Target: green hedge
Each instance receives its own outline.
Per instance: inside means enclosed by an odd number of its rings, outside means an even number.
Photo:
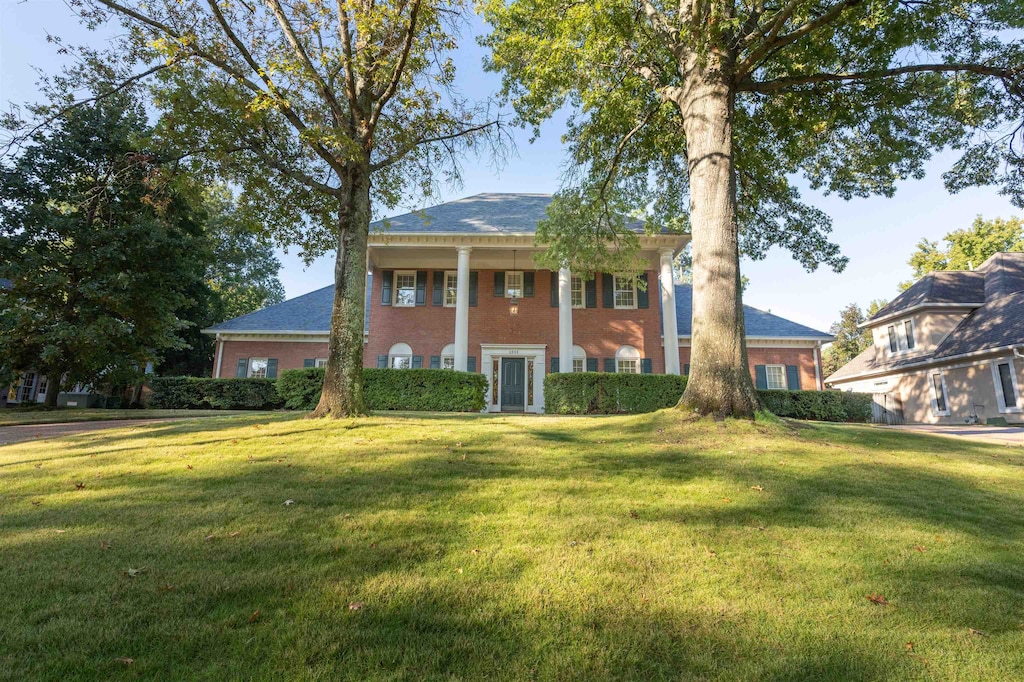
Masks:
[[[438,411],[443,412],[479,412],[485,408],[486,378],[480,374],[432,369],[405,369],[401,370],[369,368],[363,370],[364,397],[368,410]],[[282,371],[277,381],[277,390],[288,409],[312,410],[319,401],[324,374],[323,368]]]
[[[871,420],[872,404],[871,394],[834,391],[811,391],[759,390],[758,394],[763,408],[778,416],[799,419],[838,422],[867,422]]]
[[[165,409],[215,409],[234,410],[273,409],[282,406],[282,401],[277,392],[274,380],[268,379],[244,378],[217,379],[189,377],[152,377],[147,382],[152,392],[147,405],[152,408]]]
[[[585,372],[548,374],[545,378],[545,411],[550,414],[606,414],[650,412],[675,405],[685,389],[686,377],[673,375],[629,374]]]
[[[545,410],[551,414],[605,414],[649,412],[677,405],[686,385],[686,376],[598,373],[548,374],[545,379]],[[847,422],[866,422],[870,420],[872,398],[868,394],[810,391],[759,390],[758,395],[764,408],[780,417],[811,420]]]

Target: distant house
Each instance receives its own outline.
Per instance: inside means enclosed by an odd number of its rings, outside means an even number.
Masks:
[[[488,378],[488,411],[542,411],[543,379],[548,372],[689,373],[692,288],[672,281],[672,262],[689,240],[688,235],[644,233],[642,222],[633,222],[647,267],[640,277],[646,287],[606,272],[588,280],[568,271],[537,270],[531,258],[541,249],[534,244],[536,228],[551,201],[550,195],[482,194],[373,224],[369,241],[370,268],[364,341],[365,367],[454,369],[482,373]],[[204,330],[217,338],[214,377],[272,377],[284,369],[325,365],[334,288],[330,286]],[[763,389],[821,389],[820,346],[832,336],[754,308],[744,307],[751,375]]]
[[[904,419],[912,423],[960,423],[1002,418],[1015,423],[1022,420],[1021,387],[1024,381],[1024,252],[997,253],[974,271],[933,272],[925,276],[862,325],[872,331],[874,344],[825,380],[827,384],[842,390],[875,393],[877,406],[892,420]]]

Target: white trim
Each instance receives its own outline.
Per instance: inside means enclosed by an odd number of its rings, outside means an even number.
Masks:
[[[1014,363],[1012,358],[994,360],[990,363],[999,412],[1003,414],[1017,414],[1022,413],[1021,398]],[[1012,388],[1014,392],[1016,406],[1011,407],[1007,407],[1001,379],[999,375],[998,367],[1003,364],[1008,364]]]
[[[898,367],[884,368],[874,371],[864,372],[835,379],[829,377],[825,380],[830,384],[884,376],[892,374],[901,374],[911,370],[920,370],[931,366],[962,359],[988,355],[998,354],[1002,352],[1011,352],[1015,348],[1019,347],[1019,343],[1014,345],[1004,346],[958,354],[940,358],[926,358],[919,361],[905,364]]]
[[[498,387],[492,385],[493,361],[505,357],[521,357],[534,362],[533,391],[533,405],[524,405],[524,411],[528,413],[543,413],[544,401],[543,381],[546,370],[546,344],[480,344],[481,352],[481,361],[480,370],[487,378],[488,386],[485,398],[486,402],[485,412],[501,412],[500,387],[500,375]],[[498,391],[496,404],[492,404],[493,391]],[[530,377],[527,377],[527,386],[529,386]],[[499,363],[499,376],[501,370]]]
[[[405,307],[412,308],[416,307],[417,270],[396,270],[393,272],[392,293],[391,307]],[[409,276],[412,275],[412,291],[413,295],[411,303],[399,303],[399,293],[398,278],[401,276]]]
[[[247,357],[246,374],[246,378],[266,378],[269,371],[269,357]],[[266,367],[263,370],[262,376],[258,377],[253,377],[253,366],[254,362],[262,362],[266,363]]]
[[[447,270],[443,272],[442,301],[443,307],[449,308],[453,308],[457,307],[458,289],[458,270]],[[455,300],[450,303],[448,302],[449,282],[449,277],[454,278],[455,284]]]
[[[619,305],[617,300],[620,289],[619,284],[619,277],[613,274],[612,290],[613,288],[613,308],[617,310],[634,310],[638,308],[638,288],[635,282],[628,287],[621,287],[622,292],[626,292],[627,288],[632,290],[632,296],[633,302],[629,305]]]
[[[940,370],[929,372],[927,374],[931,397],[931,408],[933,416],[951,416],[950,402],[950,398],[945,378],[945,372]],[[938,376],[940,379],[945,406],[944,410],[938,410],[938,396],[935,390],[934,376]]]
[[[857,325],[858,329],[868,328],[878,326],[893,319],[904,317],[915,311],[931,309],[958,309],[971,310],[985,305],[984,301],[980,302],[967,302],[945,303],[935,302],[918,304],[914,306],[887,314],[883,317],[873,318]]]
[[[216,335],[217,360],[214,378],[221,378],[224,350],[224,338],[219,334]]]
[[[519,294],[513,298],[521,299],[525,298],[525,278],[523,270],[508,270],[504,272],[504,297],[509,299],[513,297],[510,292],[510,281],[513,277],[518,276],[518,286]]]
[[[812,351],[814,362],[816,390],[823,390],[824,388],[822,381],[820,364],[819,360],[821,343],[820,345],[820,341]]]
[[[578,305],[574,302],[570,303],[573,309],[585,309],[586,305],[586,280],[584,280],[582,276],[572,274],[570,278],[570,301],[575,291],[573,284],[575,281],[579,281],[580,285],[580,304]]]
[[[766,387],[769,390],[789,390],[788,383],[788,377],[787,366],[783,364],[764,364],[765,369]],[[768,371],[771,368],[779,368],[781,371],[781,387],[772,387],[769,380]]]

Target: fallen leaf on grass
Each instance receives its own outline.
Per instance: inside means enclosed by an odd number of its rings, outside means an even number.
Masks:
[[[208,542],[216,538],[216,534],[210,534],[204,538],[204,542]]]
[[[481,550],[479,549],[474,549],[470,551],[473,555],[480,554]]]
[[[134,659],[133,658],[125,657],[119,657],[115,659],[115,660],[125,665],[130,665],[134,663]]]
[[[104,540],[100,542],[100,546],[101,550],[109,550],[111,546],[110,542]]]
[[[287,506],[294,504],[294,500],[289,499],[284,502],[284,505]]]
[[[874,594],[866,595],[866,599],[877,605],[886,606],[890,604],[884,597],[882,594]]]
[[[233,532],[228,534],[228,537],[231,538],[236,537],[240,535],[240,531],[235,531]]]
[[[984,637],[988,635],[984,632],[973,628],[969,628],[969,630],[970,634]]]
[[[751,486],[751,489],[759,492],[763,492],[764,490],[763,486],[759,485],[754,485],[756,486]]]
[[[174,590],[176,586],[172,585],[167,584],[159,586],[159,591],[164,592],[169,592]]]
[[[57,529],[55,532],[59,534],[62,534],[67,532],[66,530],[62,529]]]
[[[75,483],[75,488],[76,490],[80,490],[85,488],[85,484],[83,482],[79,481]]]
[[[463,573],[463,569],[460,567],[459,567],[455,569],[455,571],[457,574],[461,574]]]
[[[711,557],[715,557],[717,556],[717,552],[711,549],[705,545],[704,548],[707,555]]]
[[[249,624],[250,623],[254,623],[259,619],[261,614],[260,610],[257,610],[252,613],[248,619]]]
[[[926,552],[926,548],[922,546],[919,545],[914,547],[915,550],[921,553],[922,553]]]
[[[356,611],[361,610],[364,606],[363,602],[351,602],[348,607],[350,611]]]
[[[727,497],[723,497],[722,500],[722,502],[727,503],[731,503],[731,499]]]
[[[34,506],[39,506],[43,503],[40,501],[32,501],[31,505],[32,504]]]
[[[635,510],[630,510],[629,513],[630,518],[637,519],[639,518],[639,513],[634,509]]]
[[[186,467],[189,470],[193,470],[194,468],[192,464],[187,464]]]
[[[129,568],[123,573],[127,576],[132,578],[136,577],[144,572],[145,570],[144,568],[140,569],[133,568]]]
[[[904,646],[907,651],[913,651],[914,647],[914,643],[911,641],[907,641]]]
[[[42,464],[40,463],[36,463],[34,466],[35,468],[40,469],[42,468]]]

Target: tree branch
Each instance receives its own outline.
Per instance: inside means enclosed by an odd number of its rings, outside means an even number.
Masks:
[[[953,63],[951,64],[931,64],[913,65],[881,70],[849,73],[822,73],[788,77],[765,81],[756,81],[747,79],[738,83],[737,90],[765,94],[769,94],[795,86],[828,82],[844,82],[865,81],[916,73],[928,72],[933,73],[956,72],[966,72],[1002,78],[1011,78],[1024,72],[1024,65],[1008,69],[978,64]]]
[[[370,171],[373,172],[394,164],[401,160],[409,153],[418,146],[460,138],[480,132],[492,127],[500,125],[500,119],[495,120],[471,126],[455,132],[436,136],[417,138],[394,153],[376,162],[370,164]]]
[[[385,106],[397,90],[409,55],[411,51],[416,29],[419,11],[421,4],[420,0],[415,0],[411,6],[409,24],[405,32],[400,57],[391,75],[390,81],[383,91],[377,94],[376,100],[372,108],[371,116],[367,122],[367,128],[368,134],[372,135],[378,120],[382,113]]]

